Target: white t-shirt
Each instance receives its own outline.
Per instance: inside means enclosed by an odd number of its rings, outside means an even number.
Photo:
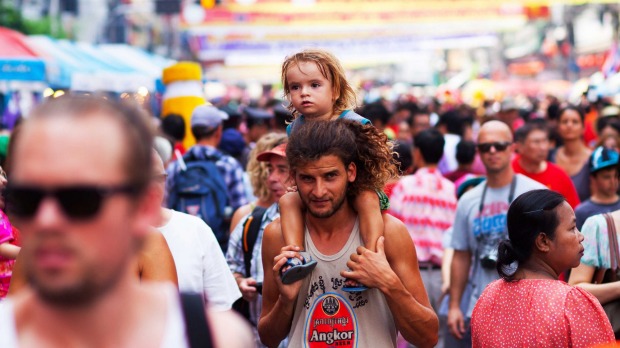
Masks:
[[[165,289],[168,307],[168,314],[160,348],[180,348],[189,347],[187,340],[184,320],[180,304],[180,299],[177,291],[172,286],[162,285]],[[0,302],[0,347],[5,348],[18,348],[18,337],[15,322],[15,316],[13,302],[9,299]]]
[[[174,259],[178,278],[179,290],[183,292],[193,292],[205,295],[210,306],[215,310],[228,310],[241,295],[235,280],[228,266],[218,243],[211,229],[204,221],[197,217],[175,211],[172,211],[172,216],[167,224],[158,228],[164,236]]]

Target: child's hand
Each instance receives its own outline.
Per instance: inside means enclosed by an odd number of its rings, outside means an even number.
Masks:
[[[289,186],[291,187],[287,187],[287,193],[292,192],[296,192],[298,191],[297,186]]]

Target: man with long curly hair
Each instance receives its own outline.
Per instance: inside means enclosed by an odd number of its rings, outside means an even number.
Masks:
[[[414,245],[404,224],[388,214],[382,214],[386,232],[377,243],[377,253],[364,247],[359,231],[358,215],[350,203],[363,190],[377,190],[398,173],[392,158],[392,148],[385,135],[373,127],[346,120],[328,122],[314,122],[301,125],[290,138],[286,152],[292,174],[305,209],[305,249],[318,264],[307,278],[287,285],[283,283],[279,273],[288,258],[301,257],[297,246],[285,245],[279,220],[275,221],[265,229],[262,249],[264,273],[263,292],[263,309],[258,327],[262,342],[268,346],[277,346],[282,339],[288,335],[290,348],[323,343],[332,346],[387,347],[396,345],[396,331],[401,332],[404,338],[419,347],[433,346],[437,343],[438,319],[431,307],[421,279]],[[370,290],[355,293],[345,292],[343,288],[346,278],[365,284]]]

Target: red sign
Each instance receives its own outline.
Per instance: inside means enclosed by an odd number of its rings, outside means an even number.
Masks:
[[[354,312],[347,300],[337,293],[328,293],[322,295],[316,299],[309,312],[308,318],[305,324],[305,339],[304,346],[312,348],[347,347],[357,347],[358,337],[357,329],[358,330],[356,317]]]

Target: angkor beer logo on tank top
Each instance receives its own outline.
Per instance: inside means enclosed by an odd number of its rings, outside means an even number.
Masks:
[[[308,313],[304,329],[304,346],[313,348],[344,347],[357,347],[358,337],[357,332],[358,328],[356,314],[346,299],[337,293],[328,292],[321,295],[315,300]]]

